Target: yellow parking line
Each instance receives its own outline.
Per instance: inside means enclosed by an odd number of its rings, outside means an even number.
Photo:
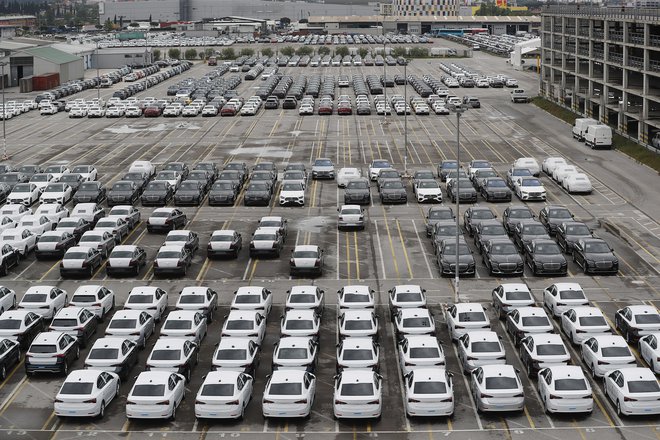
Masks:
[[[210,260],[207,258],[204,262],[202,267],[199,272],[198,276],[196,277],[196,281],[200,282],[199,281],[203,280],[204,277],[209,266]]]
[[[593,396],[594,401],[604,415],[611,427],[614,427],[615,425],[608,413],[605,409],[603,405],[595,394]]]
[[[347,232],[346,231],[344,236],[346,241],[346,261],[347,279],[351,281],[351,265],[350,267],[351,262],[350,247],[350,241],[349,236]]]
[[[4,415],[5,411],[9,408],[15,399],[20,393],[25,386],[27,385],[28,381],[26,377],[24,377],[21,384],[16,388],[11,397],[5,404],[5,405],[0,411],[0,417]]]
[[[453,430],[453,425],[451,420],[448,416],[447,419],[448,430],[451,431]]]
[[[54,410],[50,415],[46,421],[43,425],[41,429],[42,431],[47,430],[48,426],[50,426],[51,422],[55,416]]]
[[[395,250],[394,250],[392,237],[389,229],[388,222],[386,215],[385,216],[385,220],[384,222],[389,241],[392,257],[392,262],[393,262],[397,278],[400,278],[399,268],[397,263]],[[385,215],[385,211],[383,207],[383,211]]]
[[[372,432],[372,430],[371,423],[369,422],[367,422],[367,426],[366,428],[367,432]]]
[[[413,274],[412,270],[405,244],[402,236],[402,232],[400,226],[399,220],[397,218],[396,223],[396,224],[399,236],[403,251],[404,257],[405,258],[410,278],[413,278]]]
[[[250,274],[248,278],[249,281],[251,281],[253,277],[256,270],[257,262],[258,264],[258,259],[254,259],[253,262],[252,268]]]
[[[40,278],[39,280],[40,282],[44,280],[49,274],[51,272],[56,268],[59,267],[60,261],[58,261],[52,265]]]
[[[358,245],[357,232],[355,231],[353,232],[354,236],[354,245],[355,255],[356,275],[356,279],[360,279],[359,255],[358,250]]]
[[[536,429],[535,423],[533,421],[530,415],[526,406],[524,408],[524,412],[526,416],[531,428],[534,429]]]
[[[142,279],[142,281],[148,281],[151,276],[153,272],[154,263],[152,262],[149,267]]]
[[[123,425],[121,429],[122,432],[127,432],[129,429],[131,421],[130,419],[127,419],[125,423]]]
[[[20,367],[24,364],[24,359],[22,359],[13,369],[6,377],[2,383],[0,383],[0,389],[2,389],[8,382],[18,369]]]
[[[574,418],[571,422],[571,423],[574,427],[575,430],[579,433],[582,440],[587,440],[585,435],[583,431],[577,424]]]

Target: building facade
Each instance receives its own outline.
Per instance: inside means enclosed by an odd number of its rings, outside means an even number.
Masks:
[[[458,15],[458,0],[394,0],[394,13],[398,16],[454,16]]]
[[[613,9],[584,6],[548,7],[542,16],[541,35],[541,93],[550,99],[568,107],[579,114],[599,120],[611,126],[619,132],[648,146],[654,134],[660,130],[660,9]]]

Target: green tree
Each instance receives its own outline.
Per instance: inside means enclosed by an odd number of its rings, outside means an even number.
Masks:
[[[293,55],[294,55],[295,51],[293,47],[291,46],[286,46],[279,50],[282,55],[289,56],[289,57]]]
[[[261,55],[263,56],[272,57],[273,55],[273,51],[271,48],[267,47],[266,47],[262,49],[261,50]]]
[[[396,58],[399,57],[405,57],[406,55],[406,50],[404,47],[398,46],[393,49],[391,55]]]
[[[214,49],[210,48],[206,48],[204,51],[205,58],[208,58],[214,55],[215,53]]]
[[[181,51],[177,48],[170,48],[168,51],[168,57],[172,59],[180,59],[181,53]]]
[[[221,52],[221,58],[227,60],[232,60],[236,59],[236,54],[234,48],[229,47],[225,47]]]
[[[131,23],[127,26],[132,27],[134,28],[139,27],[139,23],[135,22],[133,22]]]
[[[154,61],[159,61],[161,58],[161,53],[160,49],[153,49],[152,53]]]
[[[363,58],[364,58],[369,54],[369,50],[363,47],[360,47],[358,50],[358,54]]]
[[[347,46],[340,46],[335,49],[335,54],[343,57],[349,55],[349,50]]]
[[[429,52],[428,48],[422,47],[414,47],[410,49],[409,57],[414,58],[425,58],[429,56]]]
[[[323,46],[318,49],[318,54],[322,56],[330,54],[330,49],[328,48],[329,47]]]
[[[494,2],[486,2],[482,3],[480,7],[474,15],[481,16],[506,16],[511,14],[511,11],[505,8],[501,8],[497,6]]]
[[[114,26],[111,20],[108,18],[104,24],[104,30],[107,32],[109,32],[113,30]]]
[[[313,53],[314,52],[312,48],[308,46],[302,46],[296,50],[296,55],[301,56],[311,56]]]
[[[185,59],[189,60],[193,60],[197,58],[198,54],[197,50],[193,48],[190,48],[185,51]]]
[[[254,50],[251,48],[242,48],[239,53],[239,55],[243,56],[247,56],[250,57],[254,55]]]

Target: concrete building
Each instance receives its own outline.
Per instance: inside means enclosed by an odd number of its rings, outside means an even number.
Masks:
[[[152,48],[148,47],[123,47],[119,48],[101,48],[98,53],[98,59],[95,54],[92,64],[92,68],[97,68],[97,61],[99,69],[115,69],[125,65],[140,67],[153,63],[153,57]]]
[[[0,16],[0,26],[10,26],[23,27],[34,28],[36,25],[36,17],[32,15],[8,15],[6,16]]]
[[[394,0],[394,15],[406,17],[411,16],[454,16],[458,15],[458,0]]]
[[[10,55],[10,71],[9,82],[10,86],[17,86],[21,78],[33,75],[41,75],[49,73],[59,73],[60,83],[84,78],[84,70],[83,59],[77,56],[46,46],[41,46],[17,51]]]
[[[78,41],[70,41],[66,43],[57,43],[50,46],[56,49],[65,52],[83,59],[83,66],[85,70],[88,69],[95,68],[94,59],[94,55],[97,48],[95,44],[84,44]]]
[[[619,132],[645,144],[649,144],[654,133],[660,130],[660,9],[620,9],[594,8],[587,6],[562,6],[558,7],[548,7],[542,16],[541,77],[541,93],[550,99],[569,107],[577,113],[597,119],[612,126]]]

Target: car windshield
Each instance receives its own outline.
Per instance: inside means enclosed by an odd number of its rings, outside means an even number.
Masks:
[[[501,376],[497,377],[488,377],[485,379],[486,385],[486,389],[494,390],[513,389],[517,389],[518,385],[517,381],[515,377],[510,377]]]
[[[343,359],[348,361],[367,360],[372,360],[374,355],[373,351],[370,349],[347,349],[343,351]]]
[[[333,165],[332,161],[328,160],[317,160],[314,162],[314,166],[321,167],[329,167],[333,166]]]
[[[226,328],[229,330],[252,330],[254,327],[254,323],[253,321],[241,320],[232,320],[227,322]]]
[[[213,184],[212,190],[233,190],[233,184],[230,182],[218,182]]]
[[[432,172],[428,171],[419,171],[421,172],[416,172],[414,178],[417,180],[423,180],[427,179],[432,180],[434,179],[434,176]]]
[[[80,185],[79,190],[80,191],[96,191],[100,188],[99,187],[97,184],[93,183],[84,183]]]
[[[415,317],[411,318],[404,318],[402,325],[405,328],[412,328],[419,327],[424,328],[430,326],[430,319],[426,317]]]
[[[72,173],[86,173],[90,171],[90,167],[86,166],[77,166],[72,169]]]
[[[203,396],[207,396],[226,397],[234,395],[234,384],[208,384],[204,385],[200,394]]]
[[[122,180],[127,180],[131,181],[138,180],[143,180],[144,178],[142,174],[140,173],[129,173],[125,174]]]
[[[566,209],[550,209],[548,213],[548,217],[555,218],[561,218],[559,219],[568,218],[572,218],[571,215],[570,211]]]
[[[23,298],[21,302],[26,303],[42,303],[46,302],[47,298],[47,294],[39,294],[34,293],[30,294],[26,294]]]
[[[606,320],[601,316],[586,316],[584,317],[580,317],[579,320],[580,325],[584,327],[595,326],[607,326]]]
[[[434,381],[427,381],[423,382],[417,382],[414,384],[413,391],[416,394],[443,394],[447,393],[447,387],[444,382]]]
[[[181,357],[181,350],[175,349],[177,350],[162,349],[152,351],[150,359],[155,360],[179,360]]]
[[[192,328],[192,321],[186,320],[167,320],[164,326],[165,329],[178,330],[187,330]]]
[[[601,349],[603,357],[628,357],[632,355],[628,347],[626,345],[625,347],[621,346],[622,347],[602,347]]]
[[[31,185],[29,184],[17,184],[14,188],[14,192],[30,192],[31,190]]]
[[[643,324],[641,325],[650,324],[659,324],[660,322],[660,314],[637,314],[639,315],[635,315],[635,320],[637,324]]]
[[[473,167],[471,168],[490,168],[491,166],[491,164],[487,161],[473,161],[471,166]]]
[[[585,246],[585,251],[588,253],[609,253],[611,252],[609,247],[606,243],[600,242],[595,242],[591,243],[586,243]]]
[[[274,395],[302,395],[302,383],[272,383],[268,392],[269,394]]]
[[[431,210],[429,213],[429,219],[453,219],[453,214],[451,211],[447,210]]]
[[[566,355],[565,346],[561,344],[538,344],[537,347],[537,354],[541,356]]]
[[[132,184],[128,182],[118,182],[113,185],[112,190],[115,191],[131,191],[133,188]]]
[[[247,192],[253,191],[268,191],[269,186],[265,183],[251,183],[248,187]]]
[[[283,178],[283,180],[303,180],[304,178],[304,173],[300,171],[290,171],[286,172]]]
[[[486,317],[484,313],[480,311],[473,312],[471,311],[469,312],[461,312],[458,314],[459,322],[484,322],[486,321]]]
[[[517,250],[515,246],[511,243],[506,243],[502,244],[494,244],[491,248],[491,253],[497,255],[513,255],[517,254]]]
[[[49,181],[49,177],[47,174],[35,174],[30,180],[30,182],[45,182]]]
[[[317,258],[319,254],[315,251],[294,251],[293,254],[293,258]]]
[[[167,182],[162,181],[160,182],[150,182],[145,191],[162,191],[166,190],[168,186]]]
[[[419,188],[439,188],[439,186],[437,182],[433,181],[421,181],[418,185]]]
[[[165,384],[159,384],[158,385],[152,384],[136,384],[133,389],[131,393],[132,396],[149,397],[157,397],[165,395]]]
[[[586,225],[573,225],[571,226],[567,226],[566,229],[566,235],[588,236],[592,234],[591,233],[589,229]]]
[[[306,348],[290,348],[280,348],[278,352],[278,357],[282,359],[307,359],[308,355],[308,352]]]
[[[5,330],[11,330],[20,329],[22,321],[21,320],[9,319],[2,319],[4,320],[0,320],[0,329]]]
[[[505,182],[503,180],[499,179],[490,179],[492,180],[488,180],[487,183],[488,187],[505,187],[507,186]]]
[[[174,214],[173,213],[169,211],[154,211],[151,216],[151,217],[158,218],[167,218]]]
[[[536,235],[544,235],[548,234],[544,226],[539,224],[531,224],[529,225],[523,225],[523,229],[522,232],[523,234]]]
[[[511,218],[516,218],[520,219],[527,218],[531,218],[533,217],[531,212],[527,209],[514,209],[509,211],[509,213],[508,217]]]
[[[656,380],[638,380],[634,381],[628,381],[628,388],[631,393],[655,393],[660,392],[660,387]]]
[[[367,181],[350,181],[347,186],[347,189],[368,189],[369,185]]]
[[[90,395],[93,389],[94,384],[90,382],[65,382],[59,392],[59,394],[76,395]]]
[[[110,323],[109,327],[111,328],[118,329],[132,329],[136,328],[137,322],[137,320],[133,319],[113,319]]]
[[[132,251],[115,250],[111,253],[110,257],[113,258],[133,258],[134,255]]]
[[[31,353],[47,354],[52,353],[56,353],[57,351],[57,346],[55,345],[50,345],[34,344],[30,346],[29,351]]]
[[[303,189],[301,184],[299,183],[285,183],[282,188],[282,191],[302,191]]]
[[[458,167],[458,163],[456,162],[446,162],[442,164],[442,168],[443,170],[452,169],[457,169]]]
[[[253,241],[276,241],[278,235],[274,234],[262,233],[256,233],[253,237]]]
[[[537,244],[535,248],[535,252],[536,254],[545,255],[561,255],[561,251],[556,243],[545,243],[543,244]]]
[[[522,323],[523,327],[531,327],[546,326],[550,326],[550,324],[547,317],[543,316],[530,316],[526,317],[522,317]]]
[[[119,349],[115,348],[93,348],[88,356],[89,359],[108,360],[117,359],[119,354]]]
[[[531,186],[535,187],[538,186],[542,186],[541,182],[537,179],[523,179],[522,182],[522,186]]]
[[[560,299],[565,300],[579,300],[586,299],[586,298],[583,292],[579,290],[567,290],[563,291],[560,291],[559,294]]]
[[[444,247],[442,252],[443,256],[455,256],[456,250],[456,245],[452,243],[447,243]],[[469,247],[465,244],[460,244],[459,247],[459,255],[471,255],[471,253]]]
[[[72,183],[76,183],[79,182],[80,178],[79,174],[65,174],[60,178],[60,182]]]

